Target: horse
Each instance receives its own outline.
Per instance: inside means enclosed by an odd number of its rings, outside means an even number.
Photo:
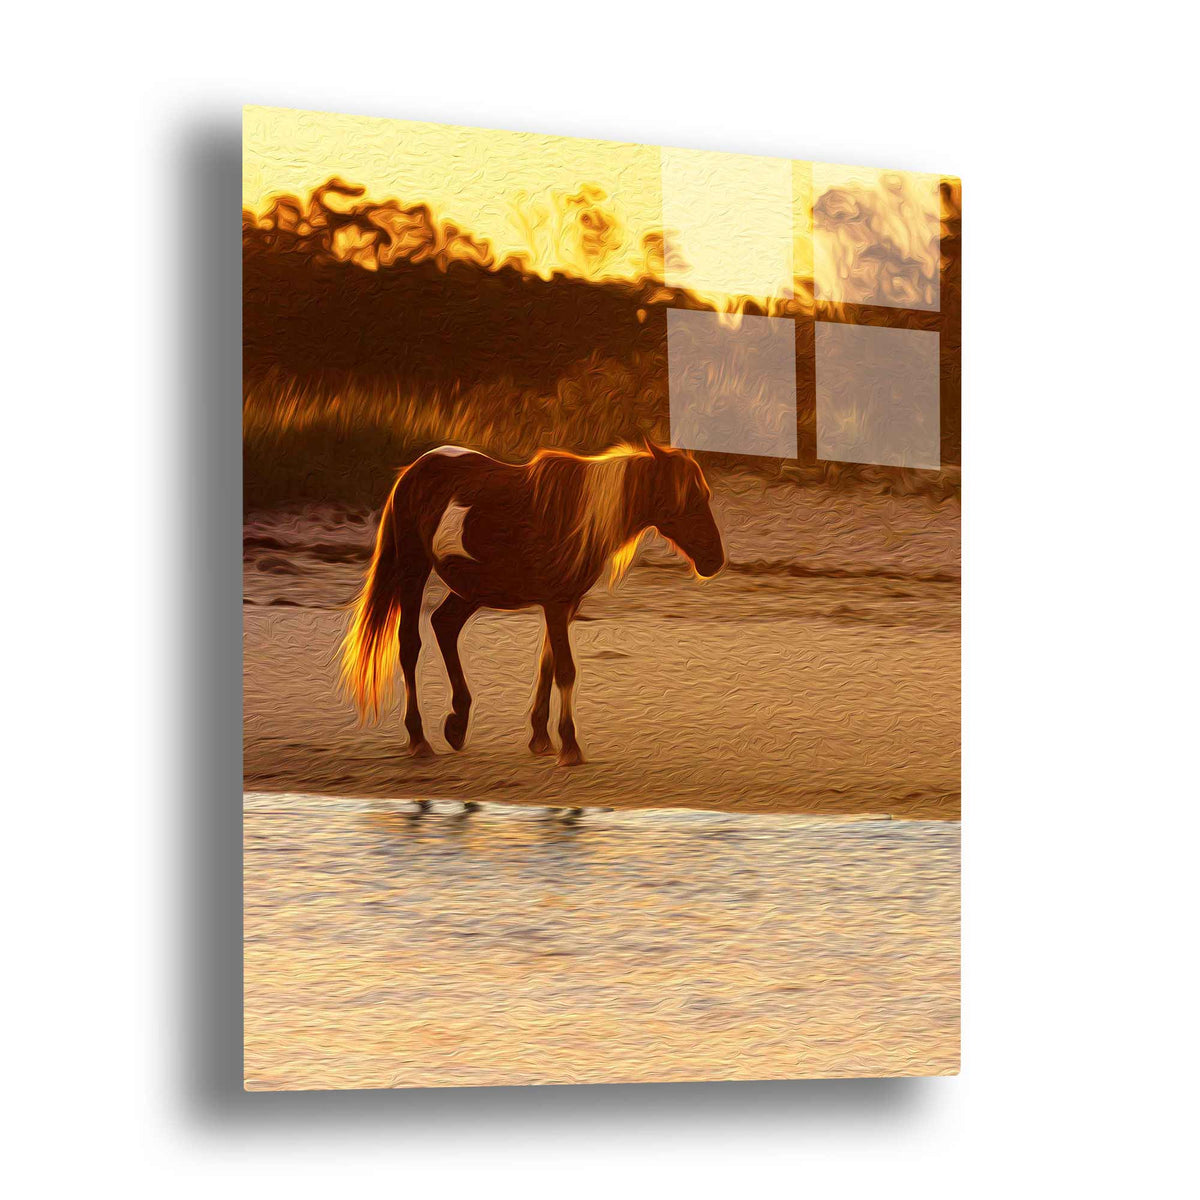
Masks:
[[[403,674],[409,755],[431,756],[418,705],[416,671],[421,643],[419,621],[423,592],[433,570],[450,590],[432,616],[432,628],[446,664],[452,689],[452,709],[444,723],[444,738],[456,752],[464,746],[472,700],[459,655],[458,640],[465,623],[480,608],[507,610],[541,607],[545,625],[532,709],[530,751],[547,755],[553,748],[548,732],[551,680],[560,692],[559,763],[570,767],[584,762],[572,717],[576,672],[568,631],[583,599],[609,566],[613,583],[627,571],[642,538],[655,529],[683,554],[701,580],[715,576],[726,563],[722,540],[710,508],[711,491],[698,464],[688,452],[647,442],[644,449],[622,444],[594,457],[546,448],[523,464],[510,464],[463,447],[445,446],[426,452],[400,472],[382,510],[372,557],[342,645],[342,684],[363,721],[378,716],[389,701],[397,657]]]

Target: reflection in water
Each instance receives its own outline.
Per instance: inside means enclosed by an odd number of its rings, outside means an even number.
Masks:
[[[741,816],[683,811],[589,812],[578,818],[494,805],[468,815],[447,804],[425,814],[400,803],[254,794],[246,796],[246,1079],[251,1088],[373,1087],[460,1084],[753,1078],[951,1072],[958,1063],[958,825],[944,822],[830,821],[794,816]]]

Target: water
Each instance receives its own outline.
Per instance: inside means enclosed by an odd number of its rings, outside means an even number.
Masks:
[[[662,810],[551,815],[544,809],[488,805],[471,815],[448,803],[422,814],[414,804],[248,793],[245,804],[246,1081],[252,1089],[370,1087],[950,1073],[958,1064],[959,827],[956,823],[741,815]]]

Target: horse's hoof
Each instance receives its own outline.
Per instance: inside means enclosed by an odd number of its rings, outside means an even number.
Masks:
[[[417,807],[419,812],[424,813],[430,810],[432,802],[426,799],[416,801]]]
[[[461,750],[465,744],[468,722],[465,717],[460,717],[452,713],[447,716],[444,725],[443,730],[447,743],[456,751]]]
[[[463,813],[473,813],[479,811],[480,806],[477,802],[471,801],[463,801]]]
[[[410,757],[417,758],[427,758],[435,756],[435,752],[430,744],[426,740],[422,739],[418,741],[410,741],[408,748],[408,753]]]
[[[579,746],[573,746],[568,748],[565,748],[559,753],[557,761],[559,766],[575,766],[583,764],[585,760]]]
[[[531,739],[528,745],[531,752],[536,755],[547,755],[553,751],[553,747],[550,739],[547,734],[535,734]]]

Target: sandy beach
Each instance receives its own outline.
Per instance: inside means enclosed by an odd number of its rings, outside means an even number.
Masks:
[[[725,537],[730,566],[718,578],[701,585],[662,542],[646,543],[631,573],[614,592],[599,586],[587,599],[572,633],[579,670],[577,721],[588,762],[571,770],[529,754],[527,716],[541,635],[540,612],[480,612],[463,633],[463,660],[475,699],[467,747],[455,754],[440,735],[450,688],[427,618],[444,593],[435,577],[427,590],[420,675],[421,708],[437,757],[413,761],[405,753],[398,705],[381,724],[362,729],[337,690],[337,650],[373,537],[372,514],[312,509],[258,517],[245,527],[245,787],[254,790],[357,796],[447,798],[623,808],[670,806],[749,812],[855,813],[952,820],[959,816],[959,613],[957,500],[830,490],[737,478],[718,482],[713,505]]]

